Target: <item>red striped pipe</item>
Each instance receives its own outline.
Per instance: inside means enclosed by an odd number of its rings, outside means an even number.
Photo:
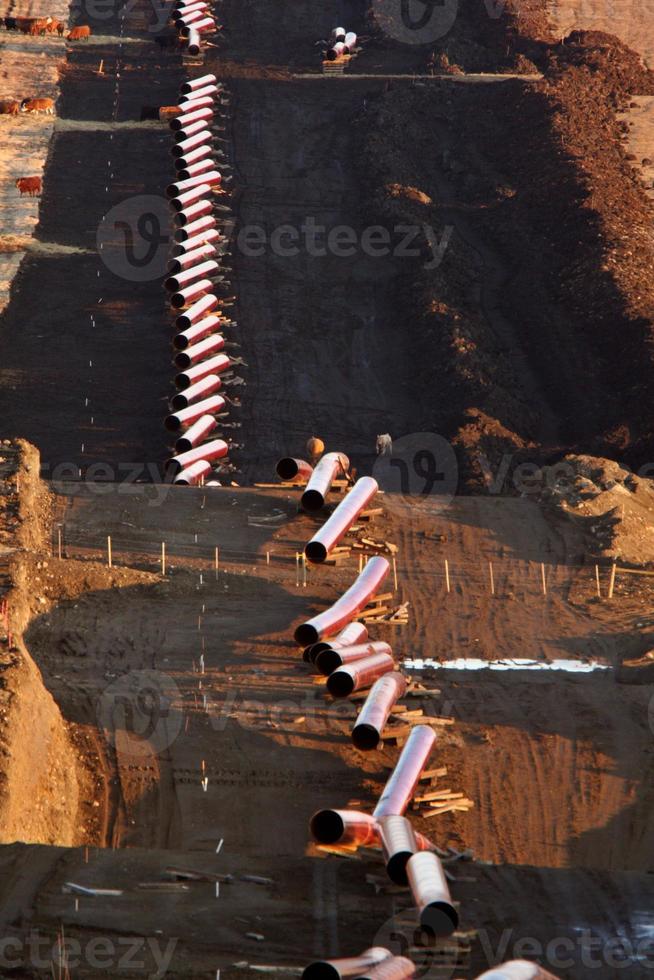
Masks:
[[[335,636],[333,640],[329,641],[320,641],[305,648],[303,655],[303,659],[307,662],[314,663],[317,655],[324,650],[335,649],[365,642],[368,637],[368,631],[366,625],[356,621],[349,624]]]
[[[185,113],[172,119],[169,124],[172,131],[183,130],[188,126],[194,123],[201,122],[209,123],[213,118],[214,115],[212,107],[201,107]]]
[[[176,318],[175,325],[178,330],[183,331],[187,330],[194,324],[200,321],[207,314],[214,310],[218,307],[218,300],[216,296],[212,294],[207,294],[194,303],[183,313]]]
[[[176,335],[173,342],[174,346],[177,350],[186,350],[204,337],[213,333],[220,328],[221,323],[221,319],[218,315],[212,314],[200,320],[192,326]]]
[[[406,742],[393,772],[389,778],[373,813],[376,819],[395,814],[403,814],[409,805],[436,740],[436,735],[431,727],[424,725],[417,725],[412,730]]]
[[[210,84],[194,90],[193,92],[180,94],[178,104],[183,104],[184,102],[191,101],[197,98],[201,98],[206,96],[213,97],[217,97],[222,90],[223,86],[219,86],[215,84]]]
[[[205,157],[205,158],[178,171],[177,176],[177,180],[184,180],[189,178],[214,169],[215,165],[214,161],[209,157]]]
[[[224,348],[225,340],[221,334],[215,333],[204,339],[196,344],[192,345],[181,351],[175,357],[175,364],[178,368],[185,369],[196,363],[204,357],[210,354],[214,354]]]
[[[177,225],[181,227],[192,222],[198,218],[211,213],[213,209],[213,201],[204,199],[188,206],[174,214],[174,220]]]
[[[198,201],[208,196],[211,191],[210,185],[203,183],[199,183],[176,197],[169,200],[169,204],[174,211],[179,212],[183,211]]]
[[[318,653],[313,661],[319,672],[326,676],[330,675],[339,668],[381,653],[392,655],[391,645],[384,641],[369,641],[334,649],[330,647]]]
[[[177,144],[184,142],[187,140],[208,130],[208,124],[203,119],[195,122],[189,123],[183,128],[178,130],[174,133],[174,139]]]
[[[347,495],[338,505],[332,514],[322,527],[307,544],[304,549],[306,557],[311,563],[321,563],[326,560],[330,552],[345,535],[378,491],[378,482],[371,477],[361,477]]]
[[[207,3],[202,0],[198,0],[198,2],[186,5],[175,10],[172,15],[173,20],[177,23],[192,14],[197,13],[204,14],[209,8]]]
[[[205,19],[194,23],[193,28],[201,34],[208,32],[215,31],[217,27],[215,20],[209,17]]]
[[[178,438],[175,443],[175,451],[177,455],[188,451],[204,441],[209,434],[216,428],[218,424],[216,419],[211,415],[205,414],[190,426],[183,435]]]
[[[216,254],[215,246],[210,244],[202,244],[196,248],[182,253],[171,260],[169,264],[169,272],[174,273],[181,272],[182,270]]]
[[[180,91],[184,94],[186,94],[210,84],[217,84],[217,77],[213,74],[207,74],[187,81],[181,84]]]
[[[176,24],[178,30],[188,30],[192,28],[196,29],[197,22],[204,20],[208,16],[208,12],[205,9],[192,12],[181,14],[177,19]]]
[[[411,856],[418,852],[419,848],[412,825],[406,817],[401,815],[395,815],[382,818],[379,822],[383,856],[389,878],[393,883],[406,887],[408,883],[406,866]]]
[[[214,99],[209,96],[205,96],[179,104],[179,108],[182,114],[188,114],[197,110],[207,108],[213,109],[214,105]]]
[[[216,170],[212,170],[168,185],[166,192],[169,198],[178,198],[187,192],[205,184],[211,186],[215,186],[220,184],[222,179],[220,172]]]
[[[180,391],[171,398],[171,407],[175,412],[181,409],[187,408],[191,403],[211,394],[220,388],[222,383],[219,377],[214,374],[210,374],[195,383],[183,391]]]
[[[207,157],[212,157],[213,151],[212,146],[206,142],[191,150],[186,151],[186,153],[176,158],[174,163],[175,169],[179,171],[188,167],[189,165]]]
[[[349,589],[329,608],[315,617],[299,625],[294,634],[296,642],[303,647],[307,646],[335,633],[357,616],[357,615],[376,593],[391,569],[388,561],[381,556],[373,556]]]
[[[176,474],[190,465],[199,460],[214,460],[223,458],[228,454],[229,448],[228,443],[221,439],[216,439],[206,443],[196,446],[185,452],[169,458],[166,463],[166,469],[170,472]]]
[[[419,912],[421,928],[437,938],[450,936],[458,927],[458,915],[452,903],[446,877],[439,858],[433,852],[423,851],[411,856],[406,865],[406,872],[415,905]]]
[[[199,460],[191,465],[176,476],[173,482],[177,485],[198,485],[211,471],[211,464],[205,460]]]
[[[174,258],[179,258],[206,245],[211,245],[215,252],[216,245],[211,243],[218,243],[224,238],[216,228],[209,228],[194,237],[188,239],[184,242],[177,244],[177,252]]]
[[[323,456],[317,464],[302,496],[300,502],[302,509],[309,511],[315,511],[321,509],[324,505],[326,495],[335,479],[346,474],[350,466],[348,458],[342,453],[332,452]]]
[[[209,293],[213,287],[212,283],[207,279],[202,279],[197,282],[191,284],[178,292],[172,294],[170,298],[171,304],[175,309],[180,309],[197,299],[204,293]]]
[[[339,668],[329,675],[326,687],[330,695],[335,698],[346,698],[356,691],[370,686],[380,677],[384,674],[394,670],[395,664],[392,656],[384,653],[380,653],[365,658]]]
[[[219,395],[211,395],[211,396],[190,406],[174,412],[167,417],[165,421],[165,426],[168,431],[177,432],[182,429],[193,424],[197,420],[206,414],[213,413],[218,414],[223,411],[226,405],[225,399]]]
[[[378,747],[382,733],[393,707],[406,691],[406,681],[401,673],[395,671],[384,675],[374,683],[358,716],[352,731],[352,741],[355,747],[363,751],[369,751]]]
[[[224,354],[218,354],[190,367],[176,375],[174,380],[176,387],[180,390],[186,389],[204,377],[209,374],[218,374],[223,372],[229,368],[231,364],[230,358]]]
[[[187,224],[184,228],[178,230],[175,234],[175,241],[180,244],[186,242],[198,234],[210,228],[215,228],[216,224],[216,220],[213,214],[201,217],[195,221]]]
[[[171,151],[173,156],[178,157],[188,157],[188,152],[196,149],[203,144],[210,144],[212,139],[211,133],[207,128],[201,133],[195,134],[189,138],[181,141],[173,146]]]
[[[198,31],[190,29],[188,33],[187,44],[187,50],[189,55],[194,57],[199,55],[201,48],[201,37]]]
[[[302,482],[306,483],[310,478],[313,472],[313,467],[307,462],[300,459],[288,457],[284,457],[277,462],[276,467],[276,473],[284,482]]]
[[[164,281],[164,288],[171,292],[176,293],[198,279],[204,277],[217,274],[220,265],[213,259],[209,259],[173,275],[168,278]]]

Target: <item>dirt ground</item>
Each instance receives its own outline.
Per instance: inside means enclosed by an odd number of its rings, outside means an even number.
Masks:
[[[4,433],[28,437],[38,446],[47,487],[37,482],[38,462],[26,447],[7,446],[0,581],[10,611],[0,649],[3,658],[0,935],[18,944],[0,970],[16,976],[50,976],[62,934],[82,949],[72,975],[247,977],[268,965],[297,976],[308,960],[388,943],[415,956],[419,977],[471,979],[498,959],[527,954],[568,980],[646,975],[652,963],[651,690],[628,666],[653,648],[652,578],[620,573],[609,601],[609,567],[601,563],[599,599],[587,528],[550,502],[510,492],[513,465],[583,450],[642,464],[652,443],[647,404],[651,350],[651,205],[628,156],[618,113],[652,84],[635,57],[604,37],[581,36],[562,52],[540,1],[492,19],[469,1],[437,50],[468,72],[508,75],[502,81],[394,80],[384,75],[425,74],[431,46],[400,44],[354,5],[249,5],[226,0],[221,10],[230,33],[205,62],[226,80],[232,97],[224,133],[234,174],[236,231],[316,224],[352,227],[358,245],[353,256],[232,247],[243,385],[236,438],[237,487],[183,489],[152,482],[168,449],[162,423],[170,390],[169,319],[158,278],[141,279],[103,254],[97,232],[113,207],[145,196],[159,199],[172,173],[166,127],[140,120],[142,106],[171,103],[188,66],[155,46],[141,5],[127,25],[113,14],[65,62],[33,249],[23,258],[0,324],[0,404]],[[372,806],[399,752],[390,742],[372,756],[354,750],[348,738],[355,707],[333,708],[290,640],[295,625],[333,600],[356,575],[357,561],[310,571],[304,588],[294,560],[317,522],[297,513],[297,492],[253,487],[313,432],[347,453],[361,473],[371,470],[376,434],[441,433],[458,447],[462,489],[482,486],[484,467],[513,454],[502,493],[439,499],[386,495],[374,535],[398,544],[398,602],[409,602],[409,625],[373,627],[401,659],[579,660],[609,667],[592,673],[418,669],[430,695],[414,702],[440,720],[433,764],[448,768],[444,784],[472,799],[473,809],[429,819],[411,812],[420,831],[475,856],[452,867],[462,926],[449,945],[421,948],[406,893],[379,886],[380,855],[330,856],[309,843],[308,818],[319,806]],[[340,79],[322,79],[315,42],[326,35],[335,14],[366,38],[363,51]],[[360,242],[369,225],[417,227],[418,255],[367,255]],[[203,871],[208,880],[173,882],[170,867]],[[121,892],[93,897],[71,893],[69,882]],[[28,944],[33,932],[47,939],[41,961]],[[426,228],[447,244],[439,265]],[[89,944],[107,942],[103,967]]]

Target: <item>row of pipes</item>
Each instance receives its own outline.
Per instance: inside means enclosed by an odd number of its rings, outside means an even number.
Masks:
[[[201,53],[202,47],[202,41],[205,36],[214,34],[220,29],[213,16],[206,0],[175,0],[171,16],[180,40],[184,45],[188,54],[195,57]]]
[[[447,855],[415,829],[405,815],[436,743],[436,734],[430,726],[415,725],[372,813],[339,809],[323,809],[313,814],[308,828],[314,841],[322,845],[366,846],[380,849],[390,882],[410,889],[422,932],[433,941],[450,936],[458,928],[458,915],[452,900],[441,858]],[[327,691],[333,699],[346,698],[359,691],[369,691],[355,720],[351,735],[354,746],[363,752],[377,749],[390,714],[407,689],[406,677],[397,669],[390,644],[369,639],[367,626],[355,618],[374,597],[388,576],[390,564],[382,555],[372,557],[351,585],[329,608],[297,626],[293,639],[303,648],[303,660],[327,677]],[[313,962],[304,971],[302,980],[337,980],[351,978],[375,980],[407,980],[415,975],[416,966],[408,957],[394,955],[384,947],[373,947],[358,956]],[[354,524],[379,489],[375,479],[363,476],[355,483],[304,548],[307,560],[320,564]],[[299,504],[308,514],[321,510],[336,478],[348,476],[349,460],[343,453],[326,453],[314,467],[304,460],[285,457],[276,466],[280,478],[306,484]],[[529,961],[512,961],[483,974],[484,980],[555,980],[553,976]]]
[[[333,61],[346,55],[350,55],[355,52],[357,45],[357,36],[355,32],[347,31],[341,27],[336,27],[331,31],[326,53],[327,60]]]
[[[195,485],[207,481],[216,465],[225,467],[231,443],[215,434],[223,422],[228,402],[224,389],[226,375],[237,362],[225,352],[227,342],[222,331],[236,322],[224,314],[234,299],[224,294],[230,287],[222,261],[226,256],[227,241],[216,218],[215,194],[224,195],[228,166],[224,160],[224,151],[213,148],[212,127],[215,112],[228,103],[223,87],[212,73],[185,81],[181,86],[178,104],[179,113],[170,121],[174,142],[172,148],[176,177],[166,190],[173,217],[175,249],[164,285],[175,319],[176,333],[173,340],[176,391],[170,399],[170,412],[165,421],[166,429],[175,435],[173,452],[166,462],[166,471],[178,485]],[[183,13],[199,0],[176,0],[176,10]]]

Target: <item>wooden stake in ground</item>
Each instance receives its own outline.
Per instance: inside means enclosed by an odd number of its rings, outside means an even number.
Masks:
[[[112,568],[112,547],[111,536],[107,536],[107,557],[108,567]]]
[[[296,564],[296,587],[300,587],[300,567],[299,563],[300,559],[300,554],[296,552],[295,556]]]
[[[57,536],[58,558],[61,559],[62,557],[62,541],[61,526],[57,530]]]
[[[601,598],[600,576],[599,571],[599,565],[595,563],[595,576],[596,586],[597,598]]]
[[[490,587],[491,595],[495,595],[494,575],[492,562],[489,561],[488,565],[489,567],[489,571]]]
[[[392,563],[394,582],[394,591],[397,592],[398,590],[398,580],[397,571],[396,558],[394,554],[392,557]]]
[[[546,575],[545,570],[545,564],[541,561],[541,577],[542,589],[543,595],[547,595]]]
[[[166,575],[166,553],[165,542],[162,542],[161,547],[161,567],[162,575]]]
[[[449,595],[450,592],[450,584],[449,567],[449,563],[446,558],[444,563],[445,569],[445,574],[446,590]]]
[[[616,574],[616,563],[615,561],[612,563],[611,570],[608,591],[608,600],[613,598],[615,582]]]
[[[303,551],[302,556],[303,578],[303,587],[306,588],[307,584],[307,561],[306,556]]]
[[[215,548],[214,565],[215,563],[215,574],[216,580],[218,580],[219,560],[219,549],[217,545]]]

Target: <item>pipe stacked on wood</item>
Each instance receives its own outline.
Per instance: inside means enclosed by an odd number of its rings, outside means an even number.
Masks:
[[[215,192],[224,194],[225,178],[215,163],[210,129],[223,87],[212,73],[182,83],[178,106],[180,112],[171,119],[170,126],[176,140],[173,151],[176,161],[177,178],[166,190],[178,229],[175,235],[175,254],[169,263],[169,274],[164,283],[172,308],[177,312],[174,363],[178,371],[175,377],[176,392],[169,401],[172,411],[165,421],[166,428],[177,435],[173,451],[166,463],[166,470],[178,485],[192,485],[204,481],[212,472],[216,464],[224,465],[229,451],[228,441],[216,437],[218,418],[226,406],[226,398],[217,392],[222,388],[233,362],[224,351],[226,341],[221,331],[233,322],[224,316],[225,301],[217,295],[218,285],[225,280],[221,267],[220,244],[224,241],[213,213]],[[172,16],[180,26],[191,24],[199,31],[206,7],[204,0],[178,0]]]
[[[202,52],[202,42],[206,36],[214,34],[220,29],[213,16],[208,3],[204,0],[175,0],[171,14],[171,19],[178,33],[179,40],[185,44],[187,54],[196,57]],[[202,88],[201,82],[197,81],[194,86],[191,81],[184,84],[188,87],[182,89],[183,95],[197,88]]]
[[[347,31],[341,27],[337,27],[332,30],[325,54],[327,60],[334,61],[347,55],[351,55],[356,51],[357,45],[357,34],[351,31]]]

